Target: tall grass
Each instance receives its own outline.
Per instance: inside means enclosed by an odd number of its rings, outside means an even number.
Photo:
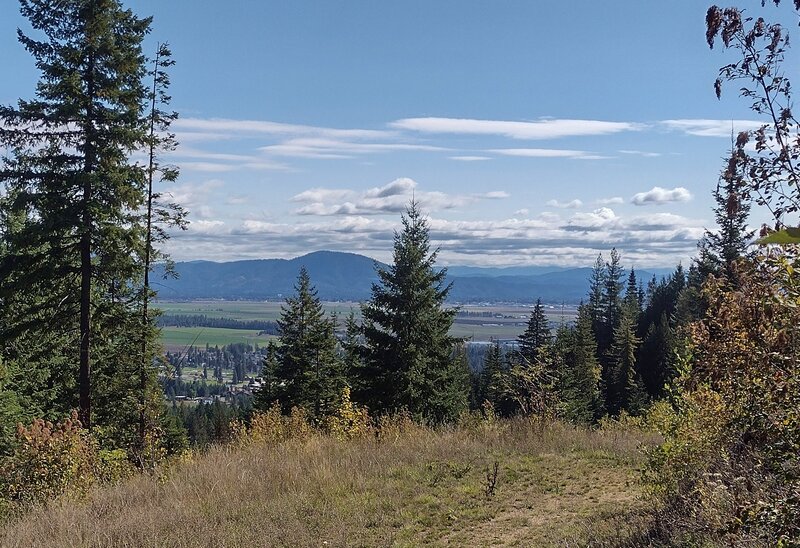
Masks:
[[[592,520],[636,509],[640,504],[635,470],[642,460],[640,445],[654,442],[650,435],[635,431],[592,431],[556,422],[542,423],[522,419],[491,424],[477,423],[440,431],[416,426],[345,441],[314,432],[282,443],[257,442],[244,446],[217,446],[189,461],[153,476],[139,476],[120,485],[94,490],[82,501],[64,499],[33,511],[6,525],[0,534],[1,546],[192,546],[381,546],[518,544],[543,546],[561,544],[561,539],[581,534]],[[486,471],[498,462],[496,490],[490,498],[485,491]]]

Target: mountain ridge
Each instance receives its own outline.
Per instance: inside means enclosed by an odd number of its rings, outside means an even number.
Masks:
[[[361,301],[369,298],[372,284],[379,281],[374,267],[387,267],[384,263],[356,253],[329,251],[318,251],[290,259],[253,259],[225,262],[201,260],[179,262],[175,264],[178,279],[167,279],[158,284],[160,299],[169,300],[216,299],[237,300],[271,300],[282,299],[294,292],[294,284],[301,266],[305,266],[321,299],[336,301]],[[530,303],[539,298],[546,302],[577,303],[586,296],[591,268],[541,267],[455,267],[448,267],[448,281],[453,283],[449,301],[465,303],[488,302],[511,302]],[[664,274],[665,269],[638,272],[642,281]],[[157,269],[156,276],[163,275],[163,269]]]

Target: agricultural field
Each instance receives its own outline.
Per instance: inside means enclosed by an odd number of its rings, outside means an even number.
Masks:
[[[451,335],[475,341],[485,341],[497,339],[514,339],[523,331],[532,307],[528,305],[469,305],[461,308],[451,331]],[[278,319],[283,303],[276,301],[259,302],[253,301],[223,301],[216,300],[183,302],[169,301],[159,301],[156,305],[167,315],[204,315],[210,318],[223,318],[244,321],[252,320],[273,321]],[[162,341],[167,349],[176,350],[189,346],[222,345],[240,342],[265,344],[273,337],[269,335],[258,335],[258,331],[253,330],[198,327],[167,327],[162,328]],[[577,312],[574,306],[545,305],[546,314],[554,327],[561,322],[573,322]],[[359,302],[325,302],[324,307],[328,314],[336,313],[342,320],[353,310],[360,317]]]
[[[248,330],[202,327],[164,327],[161,331],[162,344],[169,350],[184,348],[189,346],[204,347],[207,343],[211,346],[221,346],[238,343],[266,345],[273,336],[267,335],[259,335],[257,330]]]

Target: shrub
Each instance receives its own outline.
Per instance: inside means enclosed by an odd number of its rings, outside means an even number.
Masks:
[[[307,412],[302,408],[294,406],[288,416],[282,414],[280,403],[276,402],[265,412],[256,412],[251,416],[249,425],[237,419],[230,424],[231,438],[234,444],[242,446],[252,443],[277,443],[284,442],[290,439],[306,438],[314,431]]]
[[[674,398],[675,416],[663,415],[661,425],[665,442],[653,452],[646,476],[653,491],[661,496],[674,521],[675,528],[702,534],[712,542],[734,545],[749,542],[786,546],[800,546],[800,359],[800,295],[795,276],[800,259],[778,253],[761,261],[757,268],[741,272],[735,289],[712,277],[702,292],[709,307],[705,318],[690,328],[690,352]]]
[[[326,417],[323,422],[324,427],[327,433],[338,439],[343,440],[366,436],[372,432],[371,421],[366,409],[356,405],[350,400],[350,391],[349,387],[345,387],[342,392],[340,402],[334,413]]]
[[[37,419],[29,426],[18,424],[16,436],[17,444],[12,454],[0,463],[0,497],[13,504],[27,505],[54,499],[69,492],[83,494],[98,478],[98,472],[101,467],[95,442],[81,428],[77,413],[73,412],[71,417],[57,424]],[[105,455],[108,462],[117,461],[118,455]]]

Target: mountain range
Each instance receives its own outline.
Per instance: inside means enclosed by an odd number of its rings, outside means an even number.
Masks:
[[[321,299],[362,301],[369,298],[372,284],[377,281],[376,266],[387,266],[366,256],[350,253],[319,251],[292,259],[247,260],[227,262],[193,261],[176,263],[177,278],[158,279],[159,298],[167,300],[216,299],[237,300],[280,300],[291,294],[301,266],[305,266]],[[509,302],[530,303],[539,298],[548,303],[577,303],[586,296],[591,268],[529,267],[494,268],[454,266],[448,268],[448,281],[453,283],[449,301],[464,303],[491,302]],[[640,281],[667,274],[672,269],[654,269],[650,271],[637,271]]]

